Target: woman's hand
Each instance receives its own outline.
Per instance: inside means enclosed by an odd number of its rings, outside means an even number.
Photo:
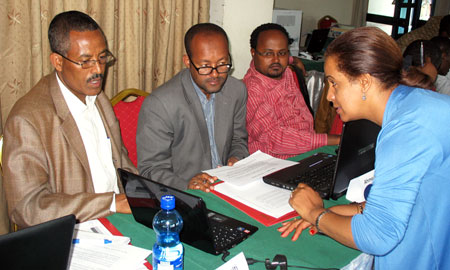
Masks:
[[[299,237],[303,230],[310,228],[309,233],[312,235],[316,234],[317,232],[316,228],[310,223],[300,218],[296,219],[282,223],[282,226],[277,229],[281,233],[281,237],[287,237],[290,233],[294,231],[294,233],[291,239],[292,241],[296,241]]]
[[[318,193],[306,184],[300,183],[297,187],[292,193],[289,202],[294,209],[303,219],[312,224],[314,224],[316,218],[318,214],[324,210],[323,205],[323,201]]]

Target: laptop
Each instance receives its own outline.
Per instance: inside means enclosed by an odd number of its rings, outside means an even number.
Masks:
[[[338,156],[324,153],[317,153],[300,161],[299,164],[283,169],[263,177],[264,182],[278,187],[293,190],[302,182],[307,184],[320,194],[323,199],[337,199],[346,193],[350,180],[374,169],[376,143],[380,127],[372,122],[367,120],[357,120],[345,123],[343,129],[337,155]]]
[[[330,30],[329,28],[325,29],[318,29],[314,30],[309,38],[307,38],[306,43],[307,51],[311,54],[313,54],[320,53],[323,49],[328,38],[328,34]]]
[[[26,228],[15,232],[0,236],[0,254],[2,269],[14,270],[31,269],[59,270],[63,269],[67,270],[72,243],[72,236],[76,220],[74,215],[69,215],[57,219]]]
[[[201,198],[183,191],[176,189],[140,176],[119,168],[118,172],[123,186],[133,215],[136,221],[152,229],[152,222],[155,215],[160,209],[160,198],[164,195],[169,194],[175,196],[175,209],[181,214],[183,221],[183,227],[180,233],[180,240],[184,243],[211,254],[218,255],[235,246],[256,232],[258,228],[254,226],[221,214],[207,209],[205,203]]]

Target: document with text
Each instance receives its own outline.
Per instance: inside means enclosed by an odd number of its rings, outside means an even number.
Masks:
[[[262,177],[269,174],[282,169],[288,167],[298,164],[298,162],[276,158],[260,151],[257,151],[248,157],[237,162],[232,166],[223,166],[218,168],[202,171],[216,177],[217,177],[221,180],[237,187],[243,187],[252,183],[262,181]]]
[[[295,210],[289,205],[289,200],[291,191],[280,188],[264,183],[261,179],[247,185],[243,188],[237,188],[233,185],[224,182],[216,185],[215,187],[215,191],[223,194],[243,204],[270,216],[277,218],[281,217]]]

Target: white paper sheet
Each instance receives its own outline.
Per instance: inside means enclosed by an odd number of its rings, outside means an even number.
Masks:
[[[265,183],[261,179],[259,180],[247,185],[244,188],[240,187],[238,188],[226,182],[216,185],[215,190],[248,206],[273,217],[278,218],[294,210],[289,204],[289,200],[291,192],[292,191],[279,188]]]
[[[246,260],[245,256],[243,252],[241,252],[235,256],[228,261],[224,264],[218,268],[215,269],[217,270],[249,270],[248,264]]]
[[[232,166],[224,166],[217,168],[204,171],[212,176],[217,176],[221,180],[236,186],[242,187],[262,179],[262,177],[269,174],[284,168],[292,166],[299,163],[292,161],[275,158],[260,151],[257,151],[248,157],[237,162]]]
[[[130,237],[113,235],[99,220],[91,220],[78,224],[76,224],[73,237],[75,241],[72,245],[71,254],[69,265],[69,270],[77,270],[94,269],[98,270],[109,269],[128,269],[135,270],[148,269],[144,265],[146,258],[151,254],[151,250],[148,250],[130,245]]]
[[[151,254],[152,251],[129,245],[105,244],[107,245],[73,245],[71,257],[69,265],[69,270],[84,270],[88,269],[105,270],[110,270],[135,269],[141,266],[143,260]]]

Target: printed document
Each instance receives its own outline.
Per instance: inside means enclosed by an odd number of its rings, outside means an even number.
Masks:
[[[290,190],[283,189],[264,183],[262,179],[261,179],[247,185],[243,188],[232,185],[225,182],[218,184],[214,187],[214,190],[223,194],[237,201],[274,218],[278,218],[295,210],[289,205],[289,200],[291,192]]]
[[[248,157],[237,162],[232,166],[223,166],[218,168],[202,171],[213,176],[217,176],[221,180],[236,187],[242,187],[252,183],[262,181],[262,177],[269,174],[282,169],[288,167],[298,164],[297,162],[275,158],[260,151],[257,151]]]

